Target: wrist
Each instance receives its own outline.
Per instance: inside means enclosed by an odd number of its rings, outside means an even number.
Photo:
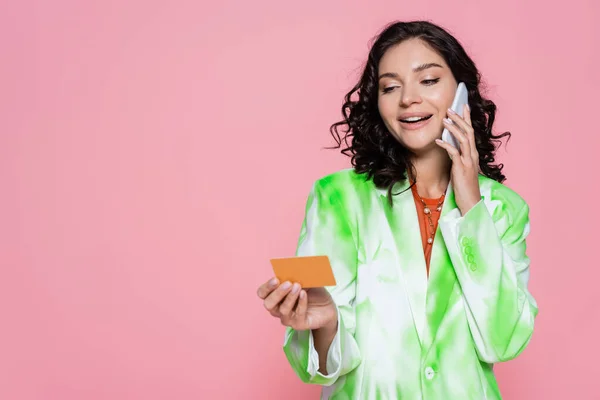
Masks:
[[[479,197],[474,197],[472,198],[459,208],[462,216],[464,216],[474,207],[480,202],[481,198],[481,196],[477,196]]]
[[[335,318],[328,322],[324,325],[318,328],[313,330],[313,334],[328,336],[334,335],[337,331],[338,325],[338,319],[337,314],[336,312]]]

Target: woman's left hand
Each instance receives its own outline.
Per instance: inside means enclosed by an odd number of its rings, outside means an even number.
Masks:
[[[448,118],[444,120],[444,125],[453,135],[459,143],[461,149],[456,149],[449,143],[436,138],[436,143],[447,151],[452,161],[451,179],[455,194],[456,203],[463,216],[475,205],[481,200],[480,190],[478,177],[479,173],[479,156],[476,147],[474,134],[474,130],[471,124],[470,109],[465,105],[463,118],[451,110],[448,110]]]

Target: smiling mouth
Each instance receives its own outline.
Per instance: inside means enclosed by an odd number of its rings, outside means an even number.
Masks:
[[[402,119],[400,120],[401,122],[411,124],[420,122],[425,121],[431,118],[434,115],[428,115],[430,116],[422,117],[413,117],[405,119]]]

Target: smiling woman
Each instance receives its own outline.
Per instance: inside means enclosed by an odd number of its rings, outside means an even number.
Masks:
[[[457,40],[443,29],[426,21],[391,23],[373,43],[361,80],[346,96],[342,111],[344,118],[330,129],[343,153],[352,157],[352,169],[336,172],[318,180],[310,191],[296,255],[301,256],[328,255],[337,283],[334,287],[303,289],[298,283],[269,280],[257,289],[265,308],[287,327],[283,349],[293,369],[304,382],[324,385],[322,399],[501,399],[492,364],[517,358],[530,341],[539,307],[528,289],[529,265],[525,241],[530,229],[528,204],[516,193],[503,184],[502,165],[494,165],[495,141],[510,134],[492,134],[496,105],[480,94],[480,73]],[[460,81],[467,85],[470,107],[465,107],[460,116],[450,108]],[[445,127],[458,140],[457,148],[439,139]],[[337,131],[345,126],[343,138]]]
[[[475,143],[479,156],[479,163],[482,174],[503,183],[502,165],[495,165],[495,153],[502,138],[511,136],[509,132],[496,135],[492,132],[496,111],[495,103],[481,95],[481,75],[472,61],[458,41],[439,26],[423,21],[416,22],[391,24],[380,35],[374,44],[360,80],[345,97],[342,112],[344,119],[332,125],[331,132],[337,142],[338,148],[345,144],[341,152],[352,157],[352,163],[358,173],[367,173],[378,187],[391,189],[394,183],[400,181],[407,170],[413,170],[412,153],[428,149],[421,148],[425,144],[434,145],[432,137],[441,132],[443,121],[451,104],[458,82],[465,82],[469,92],[470,115],[473,127],[476,132]],[[402,119],[432,116],[429,123],[408,123]],[[403,135],[407,130],[418,130],[411,136]],[[352,100],[353,96],[360,93],[357,100]],[[419,130],[427,125],[427,131]],[[401,101],[404,107],[397,107]],[[418,103],[409,104],[416,99]]]

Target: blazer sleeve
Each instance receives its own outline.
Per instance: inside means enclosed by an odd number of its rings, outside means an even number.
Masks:
[[[288,360],[293,369],[303,382],[330,386],[341,376],[353,370],[359,365],[361,358],[358,346],[354,338],[356,318],[353,306],[356,290],[357,251],[351,228],[347,221],[347,216],[336,191],[321,180],[314,183],[308,197],[305,215],[302,225],[296,256],[328,255],[336,281],[336,286],[326,287],[335,302],[338,314],[338,330],[327,354],[327,376],[319,372],[319,356],[314,346],[312,331],[298,331],[287,326],[283,349]]]
[[[478,356],[482,362],[495,363],[513,359],[521,353],[530,341],[538,308],[535,300],[528,290],[529,268],[530,261],[526,253],[526,238],[530,232],[529,207],[522,199],[516,203],[499,204],[491,214],[483,199],[463,216],[455,209],[440,220],[440,227],[458,280],[461,286],[469,326]]]

